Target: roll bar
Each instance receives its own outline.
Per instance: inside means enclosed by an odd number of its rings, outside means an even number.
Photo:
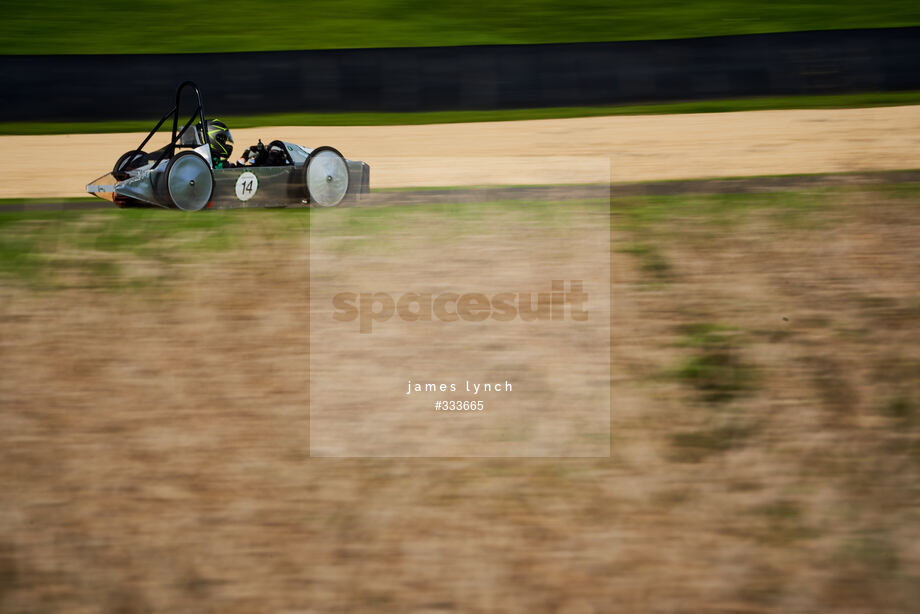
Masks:
[[[197,115],[202,127],[204,143],[210,148],[210,138],[205,127],[205,120],[202,97],[196,84],[191,81],[183,81],[176,90],[175,105],[171,110],[164,114],[147,136],[137,148],[138,151],[142,150],[167,119],[172,117],[171,142],[165,147],[153,165],[155,167],[168,156],[170,158],[174,156],[177,142],[195,120]],[[197,98],[197,106],[181,129],[177,133],[181,95],[185,87],[190,87]],[[212,165],[209,155],[208,164]]]

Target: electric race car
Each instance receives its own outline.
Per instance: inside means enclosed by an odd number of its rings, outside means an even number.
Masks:
[[[87,185],[87,192],[122,207],[149,206],[195,211],[210,208],[335,206],[347,199],[357,199],[369,192],[369,167],[365,162],[347,160],[334,148],[325,146],[312,149],[277,139],[265,145],[261,142],[246,149],[239,163],[229,162],[233,144],[229,129],[220,120],[206,120],[201,95],[195,83],[186,81],[177,88],[175,107],[165,114],[137,148],[122,155],[116,162],[112,171]],[[166,146],[150,153],[142,151],[164,122],[172,118],[171,140]],[[182,128],[178,128],[181,94],[189,87],[197,97],[197,106]]]

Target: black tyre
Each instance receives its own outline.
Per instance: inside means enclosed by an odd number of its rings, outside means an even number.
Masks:
[[[129,177],[127,172],[145,164],[147,154],[139,150],[133,150],[125,153],[115,163],[112,173],[116,180],[121,181]]]
[[[332,147],[319,147],[311,152],[304,165],[303,178],[304,188],[311,203],[319,206],[328,207],[335,206],[342,202],[348,190],[349,184],[349,176],[347,164],[342,154]]]
[[[173,157],[169,162],[163,176],[165,192],[170,204],[181,210],[188,211],[198,211],[206,207],[211,200],[213,194],[214,182],[213,173],[208,163],[198,153],[191,151],[185,151]]]

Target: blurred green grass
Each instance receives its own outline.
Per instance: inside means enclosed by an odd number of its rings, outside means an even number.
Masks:
[[[343,0],[334,4],[288,0],[258,3],[229,0],[216,4],[168,0],[130,5],[109,0],[80,3],[78,10],[72,3],[56,0],[18,3],[0,22],[0,54],[174,53],[486,44],[553,43],[673,38],[828,29],[888,27],[920,24],[920,3],[908,0],[884,0],[870,4],[858,0],[801,2],[757,0],[704,0],[690,3],[671,0],[606,2],[599,0],[581,0],[565,3],[548,0],[510,0],[486,7],[475,1],[432,3],[415,0]]]
[[[342,253],[373,251],[379,253],[402,253],[406,241],[426,241],[436,245],[442,238],[427,234],[418,237],[417,227],[432,219],[438,220],[454,231],[462,231],[471,236],[490,231],[497,221],[507,219],[509,226],[513,224],[516,232],[526,232],[528,228],[548,228],[560,230],[565,227],[572,216],[597,215],[606,219],[609,203],[608,199],[581,199],[583,200],[551,201],[510,200],[467,203],[435,203],[362,208],[311,209],[309,214],[316,217],[313,222],[317,232],[336,238],[332,243],[332,249]]]
[[[274,126],[346,126],[413,125],[505,121],[634,115],[705,113],[789,109],[825,109],[909,105],[920,103],[920,91],[905,91],[831,95],[771,97],[695,101],[659,104],[582,107],[562,107],[502,110],[421,112],[411,113],[363,112],[333,113],[289,113],[243,116],[226,116],[215,112],[234,129]],[[0,122],[0,135],[86,134],[91,133],[149,132],[156,120],[123,120],[88,122]]]
[[[667,220],[681,220],[685,228],[710,229],[720,232],[730,228],[745,219],[748,214],[755,210],[762,210],[781,218],[784,226],[793,227],[812,220],[808,214],[821,210],[843,193],[841,188],[828,186],[806,190],[797,190],[757,193],[691,194],[632,196],[617,197],[614,202],[614,212],[623,228],[635,232],[647,232],[655,229],[656,225]],[[869,188],[873,190],[885,190],[879,185]]]
[[[375,237],[405,227],[420,216],[441,218],[452,226],[478,224],[486,211],[491,215],[498,209],[536,227],[557,227],[575,211],[609,211],[614,228],[629,233],[629,240],[613,246],[615,251],[633,258],[646,283],[653,288],[680,280],[669,246],[676,238],[667,224],[679,223],[682,235],[706,241],[732,231],[756,214],[788,231],[821,228],[826,212],[853,189],[845,185],[762,193],[692,194],[631,196],[558,202],[515,200],[475,203],[439,203],[365,208],[213,211],[193,215],[155,209],[133,209],[43,210],[38,207],[49,199],[0,199],[0,276],[27,281],[41,287],[55,287],[60,274],[77,268],[110,279],[108,285],[117,289],[127,277],[121,270],[132,261],[158,266],[186,262],[203,254],[240,250],[249,236],[283,238],[309,232],[311,216],[320,214],[324,231],[350,236],[338,247],[344,251],[363,250],[369,245],[381,248]],[[859,187],[860,193],[916,203],[920,187],[911,183],[878,183]],[[715,328],[688,331],[684,345],[711,350],[720,347],[723,332]],[[688,381],[705,383],[713,364],[704,356],[703,362],[688,362],[680,375]],[[94,199],[51,199],[51,201],[93,202]],[[398,240],[391,249],[399,249]]]
[[[184,262],[208,253],[228,251],[242,243],[240,216],[224,215],[184,215],[169,211],[148,210],[32,211],[4,211],[0,207],[0,278],[19,281],[36,290],[54,290],[77,286],[114,290],[135,289],[165,280],[167,271],[175,271],[174,264]]]
[[[741,344],[740,336],[728,327],[709,323],[695,323],[680,327],[684,335],[680,345],[694,350],[692,354],[684,359],[673,375],[695,388],[706,403],[714,405],[730,402],[753,387],[754,369],[743,360],[739,351]]]

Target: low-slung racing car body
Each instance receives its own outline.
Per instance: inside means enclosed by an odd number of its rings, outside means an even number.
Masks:
[[[136,150],[128,151],[117,160],[112,171],[87,185],[87,192],[121,206],[155,206],[193,211],[210,208],[335,206],[347,199],[357,199],[369,192],[369,167],[365,162],[347,160],[333,147],[310,148],[279,140],[254,148],[250,164],[215,169],[208,132],[193,125],[198,119],[200,127],[207,126],[201,96],[196,84],[186,81],[177,88],[175,107],[164,115]],[[172,118],[172,136],[168,145],[151,153],[144,153],[143,148],[168,118]],[[197,107],[182,127],[178,129],[180,97],[187,87],[197,96]]]

